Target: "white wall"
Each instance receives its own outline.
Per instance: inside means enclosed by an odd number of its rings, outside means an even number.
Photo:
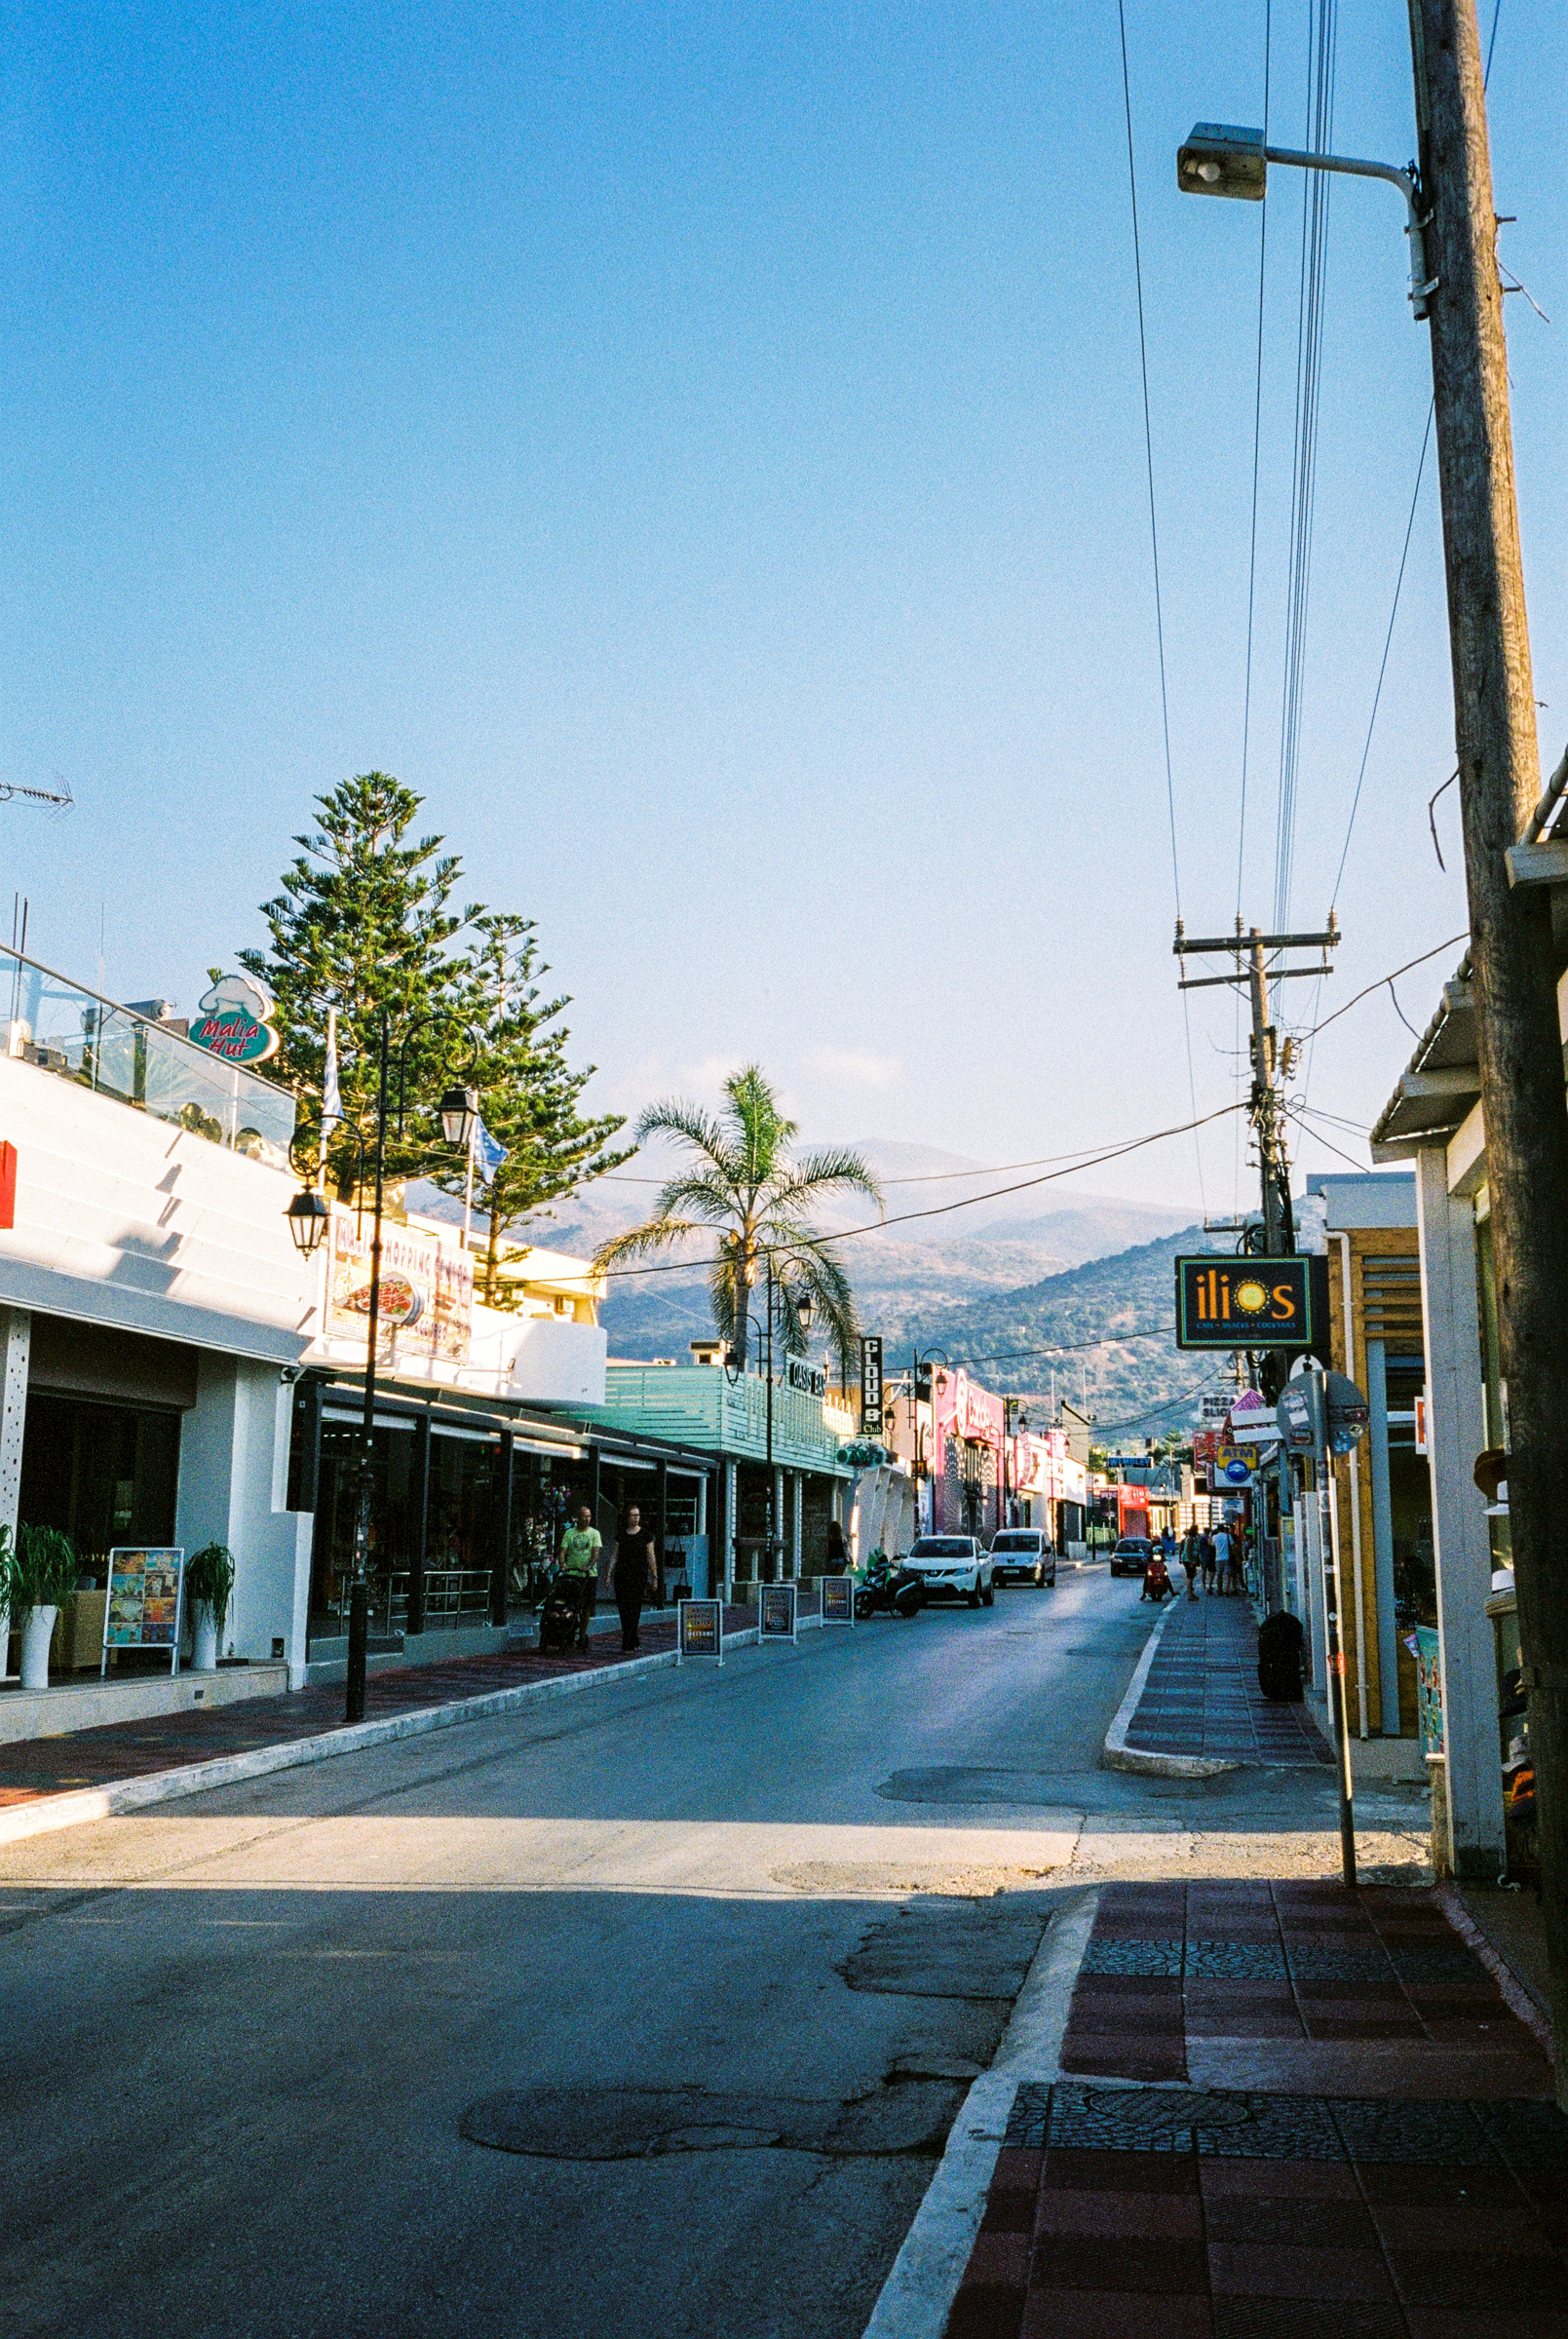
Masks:
[[[189,1554],[212,1540],[227,1544],[236,1561],[235,1592],[224,1630],[223,1653],[270,1660],[274,1638],[283,1640],[291,1663],[304,1664],[302,1600],[308,1593],[311,1518],[282,1511],[277,1460],[280,1448],[287,1456],[289,1412],[276,1366],[203,1354],[198,1364],[198,1404],[182,1418],[175,1540]]]

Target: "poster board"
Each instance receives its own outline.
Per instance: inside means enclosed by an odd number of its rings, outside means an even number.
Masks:
[[[778,1584],[763,1584],[758,1589],[758,1644],[772,1640],[787,1640],[792,1644],[797,1642],[798,1609],[798,1589],[794,1581]]]
[[[717,1598],[683,1598],[677,1604],[677,1666],[682,1665],[688,1657],[711,1660],[722,1668],[723,1603]]]
[[[104,1617],[104,1635],[100,1666],[100,1678],[106,1673],[109,1651],[130,1648],[169,1649],[172,1675],[178,1672],[184,1550],[118,1547],[108,1553],[109,1579]]]
[[[820,1581],[822,1606],[821,1613],[822,1626],[843,1625],[853,1627],[855,1623],[854,1579],[847,1575],[822,1577]]]
[[[417,1357],[461,1364],[469,1356],[474,1293],[473,1256],[416,1229],[384,1220],[378,1312],[377,1364]],[[366,1344],[371,1262],[372,1222],[349,1209],[333,1208],[326,1296],[325,1338],[356,1345],[362,1356]]]
[[[1445,1744],[1441,1685],[1439,1634],[1436,1627],[1417,1626],[1413,1633],[1406,1636],[1406,1643],[1417,1663],[1418,1722],[1424,1756],[1442,1755]]]

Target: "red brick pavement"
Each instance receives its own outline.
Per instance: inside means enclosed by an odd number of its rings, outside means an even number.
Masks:
[[[110,1785],[123,1781],[323,1735],[344,1728],[344,1690],[340,1684],[137,1721],[103,1725],[58,1737],[0,1743],[0,1810],[33,1802],[50,1795]],[[366,1686],[365,1720],[443,1705],[567,1673],[611,1669],[627,1661],[611,1634],[581,1656],[542,1657],[531,1645],[445,1664],[370,1671]],[[641,1624],[642,1655],[673,1648],[675,1625],[654,1613]],[[737,1607],[725,1611],[725,1630],[732,1634],[755,1624],[755,1611]]]
[[[1550,2100],[1551,2069],[1429,1893],[1281,1884],[1180,1886],[1113,1886],[1103,1896],[1069,2016],[1060,2081],[1020,2086],[975,2248],[947,2324],[948,2339],[1568,2339],[1568,2125]],[[1218,2027],[1248,2043],[1254,2079],[1248,2088],[1187,2087]],[[1305,2092],[1291,2080],[1317,2041],[1340,2078]],[[1459,2051],[1466,2077],[1462,2093],[1433,2089]]]

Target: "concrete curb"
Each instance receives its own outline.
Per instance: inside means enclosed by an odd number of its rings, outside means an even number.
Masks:
[[[87,1789],[42,1798],[36,1803],[0,1811],[0,1845],[29,1838],[381,1745],[515,1712],[535,1703],[572,1695],[599,1685],[676,1667],[677,1653],[670,1649],[611,1666],[461,1699],[308,1737],[127,1780],[103,1788]],[[725,1635],[725,1651],[758,1644],[757,1627]],[[800,1630],[822,1625],[820,1616],[799,1619]]]
[[[1435,1899],[1455,1931],[1497,1982],[1501,1994],[1511,2011],[1529,2030],[1549,2063],[1555,2068],[1554,2038],[1549,2010],[1543,2009],[1519,1977],[1475,1924],[1452,1881],[1439,1880],[1434,1889]]]
[[[1088,1890],[1053,1916],[1017,1999],[994,2066],[974,2082],[951,2129],[944,2154],[871,2314],[863,2339],[940,2339],[965,2273],[985,2209],[988,2190],[1020,2081],[1055,2078],[1072,1993],[1099,1901],[1098,1891]]]
[[[1129,1773],[1192,1780],[1206,1779],[1245,1767],[1238,1761],[1159,1752],[1151,1749],[1128,1747],[1127,1737],[1155,1659],[1163,1633],[1177,1610],[1174,1598],[1154,1626],[1124,1699],[1104,1740],[1103,1750],[1106,1766]]]

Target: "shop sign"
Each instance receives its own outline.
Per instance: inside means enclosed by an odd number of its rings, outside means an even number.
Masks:
[[[793,1644],[797,1639],[797,1586],[792,1582],[759,1586],[758,1643],[774,1640],[786,1640]]]
[[[823,1577],[821,1581],[822,1623],[824,1628],[830,1625],[845,1625],[853,1627],[855,1620],[854,1597],[854,1579],[847,1575]]]
[[[1312,1260],[1305,1256],[1276,1258],[1221,1257],[1205,1255],[1176,1257],[1176,1347],[1191,1350],[1255,1350],[1281,1347],[1303,1349],[1315,1346],[1318,1327],[1314,1321]]]
[[[183,1559],[183,1549],[115,1549],[108,1553],[109,1574],[100,1677],[106,1670],[109,1650],[122,1648],[168,1648],[172,1673],[177,1671]]]
[[[1247,1448],[1222,1443],[1217,1448],[1214,1459],[1214,1467],[1219,1481],[1224,1485],[1239,1486],[1246,1484],[1254,1471],[1255,1457]]]
[[[870,1438],[880,1438],[883,1433],[883,1342],[881,1336],[862,1336],[860,1343],[860,1366],[861,1435]]]
[[[259,983],[245,975],[229,975],[216,979],[201,1000],[198,1016],[191,1024],[188,1035],[191,1044],[234,1065],[256,1065],[273,1056],[281,1042],[274,1025],[275,1004]]]
[[[677,1603],[677,1666],[688,1658],[709,1659],[722,1666],[722,1602],[716,1598],[684,1598]]]
[[[384,1222],[378,1314],[378,1363],[422,1357],[453,1363],[465,1362],[469,1353],[474,1290],[473,1257],[418,1230]],[[333,1211],[325,1334],[328,1338],[365,1345],[369,1305],[371,1224],[339,1208]]]
[[[1001,1410],[1001,1400],[972,1382],[964,1370],[960,1368],[954,1377],[954,1417],[956,1433],[960,1438],[1000,1446],[1002,1431],[998,1416]]]
[[[826,1397],[827,1380],[824,1366],[812,1364],[805,1359],[786,1358],[784,1362],[781,1375],[782,1384],[812,1398],[821,1400]]]

